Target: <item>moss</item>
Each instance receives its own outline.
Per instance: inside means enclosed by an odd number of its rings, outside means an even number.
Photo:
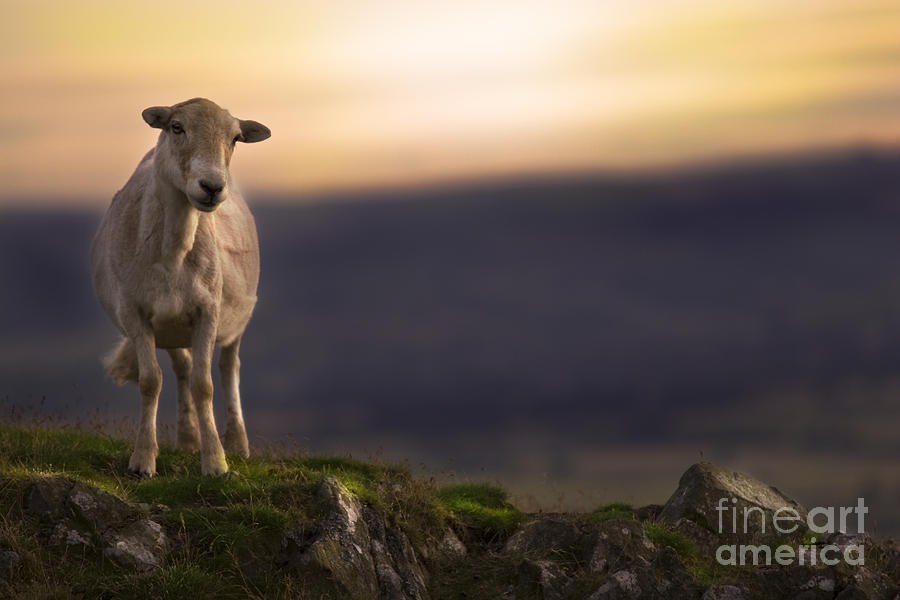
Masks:
[[[468,483],[446,486],[437,491],[437,497],[442,506],[453,516],[468,526],[480,530],[489,535],[505,535],[511,533],[522,521],[525,516],[508,501],[507,491],[493,485],[480,483]]]

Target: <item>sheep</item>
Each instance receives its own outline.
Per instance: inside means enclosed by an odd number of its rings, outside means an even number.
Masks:
[[[167,349],[177,381],[178,412],[176,433],[178,448],[200,451],[202,474],[226,474],[228,466],[215,424],[212,406],[213,388],[211,372],[214,344],[220,344],[220,372],[225,401],[226,425],[223,447],[246,458],[250,453],[239,394],[240,342],[256,303],[259,274],[259,249],[255,222],[242,196],[232,183],[229,167],[236,142],[254,143],[270,138],[270,129],[255,121],[237,119],[208,99],[197,98],[173,105],[146,108],[141,115],[149,126],[161,130],[156,146],[145,155],[124,187],[115,194],[91,246],[92,281],[98,301],[123,336],[103,364],[115,383],[137,382],[141,398],[140,420],[128,472],[151,478],[156,472],[157,445],[156,416],[162,376],[155,348]]]

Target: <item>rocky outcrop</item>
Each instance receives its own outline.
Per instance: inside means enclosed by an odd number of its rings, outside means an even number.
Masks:
[[[26,512],[38,518],[41,524],[40,533],[49,545],[82,547],[87,550],[98,550],[107,558],[126,568],[143,571],[159,567],[164,561],[169,545],[169,539],[161,524],[140,510],[110,493],[63,477],[38,478],[32,483],[25,499],[24,508]]]
[[[426,574],[408,538],[401,529],[389,523],[384,514],[364,505],[335,478],[328,476],[319,483],[317,497],[321,504],[321,514],[313,527],[293,528],[286,531],[282,541],[281,564],[303,574],[307,585],[332,593],[337,597],[358,600],[385,598],[401,600],[425,600],[429,598]]]
[[[570,522],[560,518],[543,518],[527,523],[510,537],[504,545],[503,552],[508,553],[544,553],[568,549],[579,541],[579,530]]]
[[[678,487],[660,511],[658,519],[672,524],[695,541],[704,552],[714,552],[721,544],[765,544],[775,547],[783,543],[797,544],[806,532],[806,509],[774,487],[747,475],[706,462],[693,465],[680,478]],[[792,533],[782,533],[775,529],[773,518],[777,515],[782,530],[794,529]]]
[[[614,515],[534,515],[503,540],[478,538],[467,548],[451,529],[414,532],[403,530],[389,511],[362,501],[331,475],[304,489],[304,517],[274,530],[264,553],[251,566],[271,577],[288,576],[302,585],[302,597],[360,600],[436,600],[454,598],[517,600],[751,600],[760,599],[823,600],[900,600],[900,551],[894,543],[859,534],[836,533],[819,541],[839,551],[865,545],[866,563],[723,566],[716,562],[715,546],[737,540],[742,543],[798,545],[799,538],[750,528],[742,537],[718,532],[718,500],[723,497],[738,511],[745,507],[766,518],[768,524],[780,508],[788,507],[805,517],[807,511],[780,491],[748,476],[706,463],[691,466],[667,503]],[[133,505],[107,492],[71,479],[55,476],[17,482],[22,514],[34,527],[41,544],[63,555],[74,549],[139,577],[173,564],[169,554],[180,556],[191,541],[180,534],[174,512],[160,506]],[[0,597],[14,588],[16,576],[34,557],[0,546]]]
[[[867,535],[835,533],[818,542],[832,545],[840,551],[853,546],[866,546],[867,565],[806,563],[725,566],[717,562],[716,548],[728,544],[797,548],[807,544],[807,552],[817,552],[819,547],[809,548],[805,508],[776,488],[744,474],[703,462],[689,468],[681,478],[678,488],[664,506],[652,506],[632,512],[634,519],[613,519],[598,523],[569,516],[549,516],[529,521],[510,537],[503,548],[504,554],[519,561],[514,582],[502,596],[504,600],[548,599],[583,600],[655,599],[738,600],[773,599],[810,600],[899,600],[900,552],[891,542],[874,540]],[[773,529],[773,517],[781,516],[781,529],[790,529],[786,515],[797,515],[796,531],[786,534]],[[743,519],[745,512],[749,515],[745,531]]]

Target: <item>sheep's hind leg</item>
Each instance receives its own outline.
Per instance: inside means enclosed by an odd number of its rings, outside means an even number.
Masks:
[[[190,379],[192,368],[192,358],[190,352],[184,348],[176,348],[168,350],[177,380],[177,448],[188,451],[196,451],[200,449],[200,434],[197,413],[191,394]]]
[[[245,457],[249,457],[249,446],[243,417],[239,390],[240,370],[239,348],[241,339],[239,336],[232,344],[222,347],[220,357],[220,375],[223,388],[226,417],[226,426],[224,438],[224,445],[227,451]]]
[[[130,459],[128,469],[131,473],[150,477],[156,473],[156,460],[158,452],[156,429],[157,406],[162,383],[162,373],[156,358],[155,338],[149,328],[141,326],[136,334],[131,336],[138,363],[138,383],[141,395],[141,415],[133,453]]]

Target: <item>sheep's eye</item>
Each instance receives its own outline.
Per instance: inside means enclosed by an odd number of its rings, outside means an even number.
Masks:
[[[178,122],[173,122],[171,125],[171,131],[176,134],[180,134],[184,133],[184,130],[182,125]]]
[[[241,136],[239,135],[238,135],[234,137],[232,141],[232,145],[234,145],[239,141],[240,141]]]

